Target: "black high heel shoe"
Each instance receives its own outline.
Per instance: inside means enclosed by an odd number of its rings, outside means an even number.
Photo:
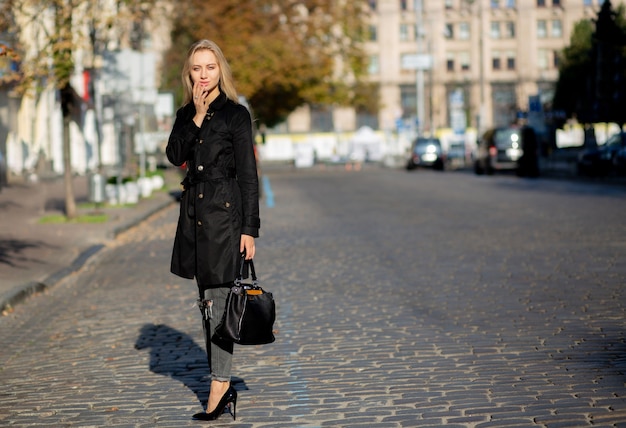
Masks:
[[[197,413],[193,415],[193,419],[205,421],[214,420],[218,419],[223,412],[226,407],[230,407],[232,402],[232,410],[233,420],[236,420],[236,410],[237,392],[231,384],[220,400],[218,404],[214,410],[210,412],[203,412]]]

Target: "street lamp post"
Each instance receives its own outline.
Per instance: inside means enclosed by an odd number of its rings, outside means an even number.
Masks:
[[[477,23],[478,29],[479,65],[479,109],[476,115],[476,130],[479,136],[484,126],[485,110],[485,99],[484,64],[484,43],[482,19],[482,0],[466,0],[471,9],[476,2],[477,4]]]
[[[424,129],[424,120],[425,116],[424,109],[424,66],[418,66],[416,70],[416,96],[417,128],[417,135],[421,136]],[[423,0],[415,0],[416,29],[417,51],[418,58],[423,57]]]

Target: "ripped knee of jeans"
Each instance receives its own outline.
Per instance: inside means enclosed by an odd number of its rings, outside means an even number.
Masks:
[[[201,312],[204,320],[209,320],[213,318],[212,309],[213,304],[213,300],[210,300],[198,299],[198,305]]]

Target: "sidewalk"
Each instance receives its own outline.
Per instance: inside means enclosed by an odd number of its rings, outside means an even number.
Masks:
[[[91,257],[122,232],[131,228],[153,214],[175,202],[174,194],[178,188],[179,178],[176,171],[167,169],[166,174],[166,190],[155,191],[149,198],[142,199],[135,206],[105,207],[99,210],[109,217],[104,223],[40,224],[40,219],[45,216],[63,213],[65,204],[64,182],[62,177],[36,182],[13,183],[0,190],[0,311],[5,312],[32,294],[53,286],[66,276],[78,270]],[[74,177],[74,192],[79,214],[87,214],[96,210],[92,207],[84,208],[88,195],[88,177]]]

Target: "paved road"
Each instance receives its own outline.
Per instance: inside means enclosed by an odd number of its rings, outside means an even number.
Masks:
[[[262,237],[258,242],[257,272],[264,286],[275,293],[278,303],[277,342],[268,346],[236,348],[234,377],[240,398],[235,423],[225,415],[210,426],[265,427],[626,427],[626,357],[624,285],[626,281],[626,188],[553,180],[526,180],[508,176],[478,177],[463,173],[415,172],[367,168],[359,170],[268,171],[275,206],[262,208]],[[189,418],[207,397],[207,372],[194,284],[167,273],[177,211],[171,207],[121,236],[79,271],[42,295],[29,299],[0,321],[0,425],[10,427],[176,427],[204,425]]]

